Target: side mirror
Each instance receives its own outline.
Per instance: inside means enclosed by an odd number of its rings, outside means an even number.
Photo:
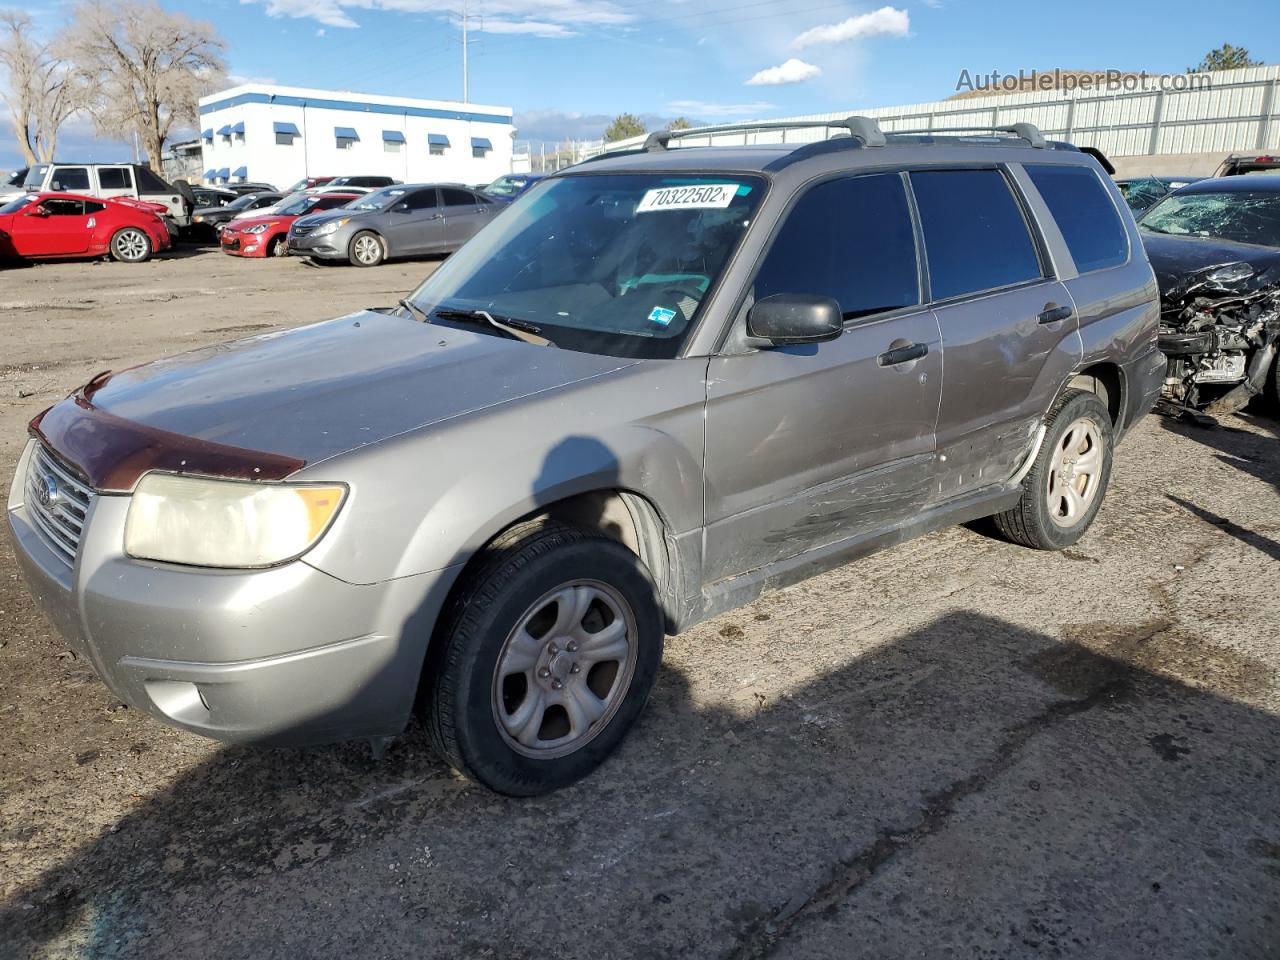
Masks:
[[[35,205],[26,210],[28,216],[43,218],[49,216],[49,212],[41,206]]]
[[[409,212],[408,203],[402,201],[393,206],[392,211],[399,213],[405,213]]]
[[[770,341],[774,345],[811,343],[831,340],[840,336],[843,331],[843,319],[839,304],[832,298],[812,295],[783,293],[770,296],[755,302],[748,313],[747,330],[750,336]]]

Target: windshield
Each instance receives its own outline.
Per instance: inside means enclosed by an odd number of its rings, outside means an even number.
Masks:
[[[369,211],[381,210],[390,206],[403,197],[406,192],[405,188],[385,188],[363,196],[358,200],[353,201],[346,205],[346,209]]]
[[[1219,193],[1172,194],[1151,208],[1139,223],[1140,229],[1149,232],[1216,239],[1269,246],[1280,246],[1280,192],[1231,191]]]
[[[484,192],[498,196],[513,196],[519,192],[524,185],[525,181],[505,176],[497,179],[483,188]]]
[[[24,189],[37,189],[42,187],[45,175],[49,168],[49,164],[39,164],[30,168],[23,182]]]
[[[300,216],[308,212],[320,202],[320,196],[312,194],[296,194],[282,200],[274,206],[273,210],[276,214],[288,216]]]
[[[251,193],[240,196],[235,200],[226,205],[226,209],[231,210],[244,210],[252,207],[256,199],[256,194]]]
[[[18,212],[26,206],[32,203],[37,199],[35,195],[24,195],[0,207],[0,215],[10,214]]]
[[[668,358],[676,356],[696,320],[701,305],[747,229],[765,188],[762,178],[742,176],[671,176],[644,174],[580,174],[539,182],[453,256],[414,293],[413,302],[428,313],[438,310],[487,311],[497,318],[530,325],[559,347],[618,357]]]

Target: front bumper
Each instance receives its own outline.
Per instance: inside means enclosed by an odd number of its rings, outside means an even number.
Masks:
[[[98,495],[91,502],[75,561],[71,566],[46,544],[23,504],[23,480],[35,443],[31,441],[20,460],[6,515],[21,571],[39,605],[74,650],[90,662],[107,686],[126,703],[175,726],[219,740],[294,746],[400,733],[411,715],[427,642],[449,578],[429,574],[362,586],[343,582],[301,561],[258,571],[203,570],[134,560],[122,554],[123,530],[130,497]]]
[[[311,235],[299,237],[291,232],[287,239],[287,247],[289,255],[322,259],[347,259],[348,239],[343,231],[340,230],[332,234],[323,235],[318,237]]]

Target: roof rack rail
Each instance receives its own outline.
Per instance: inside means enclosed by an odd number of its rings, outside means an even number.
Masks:
[[[668,149],[672,140],[690,136],[694,137],[719,135],[728,133],[815,128],[841,128],[847,130],[850,136],[866,147],[885,146],[886,138],[875,119],[863,116],[850,116],[840,120],[818,121],[760,121],[726,124],[675,131],[656,131],[648,135],[642,148],[645,152],[658,152]]]
[[[1005,126],[985,126],[941,127],[890,131],[890,135],[923,135],[984,132],[1013,134],[1035,148],[1046,148],[1048,144],[1038,127],[1028,122],[1019,122]]]

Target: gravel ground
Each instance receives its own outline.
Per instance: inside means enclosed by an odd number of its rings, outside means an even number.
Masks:
[[[0,957],[222,957],[781,958],[918,957],[1259,958],[1280,956],[1280,590],[1280,426],[1258,410],[1207,431],[1149,416],[1119,449],[1111,489],[1097,525],[1074,550],[1035,554],[961,527],[919,539],[795,586],[671,639],[652,705],[619,754],[583,784],[541,800],[505,800],[458,778],[438,762],[415,727],[377,763],[360,744],[303,752],[228,748],[166,728],[120,705],[62,644],[28,600],[3,537],[0,564]],[[144,265],[66,264],[0,272],[0,481],[7,486],[29,417],[95,373],[213,341],[319,319],[404,296],[434,264],[318,269],[293,261],[239,262],[209,251]]]

